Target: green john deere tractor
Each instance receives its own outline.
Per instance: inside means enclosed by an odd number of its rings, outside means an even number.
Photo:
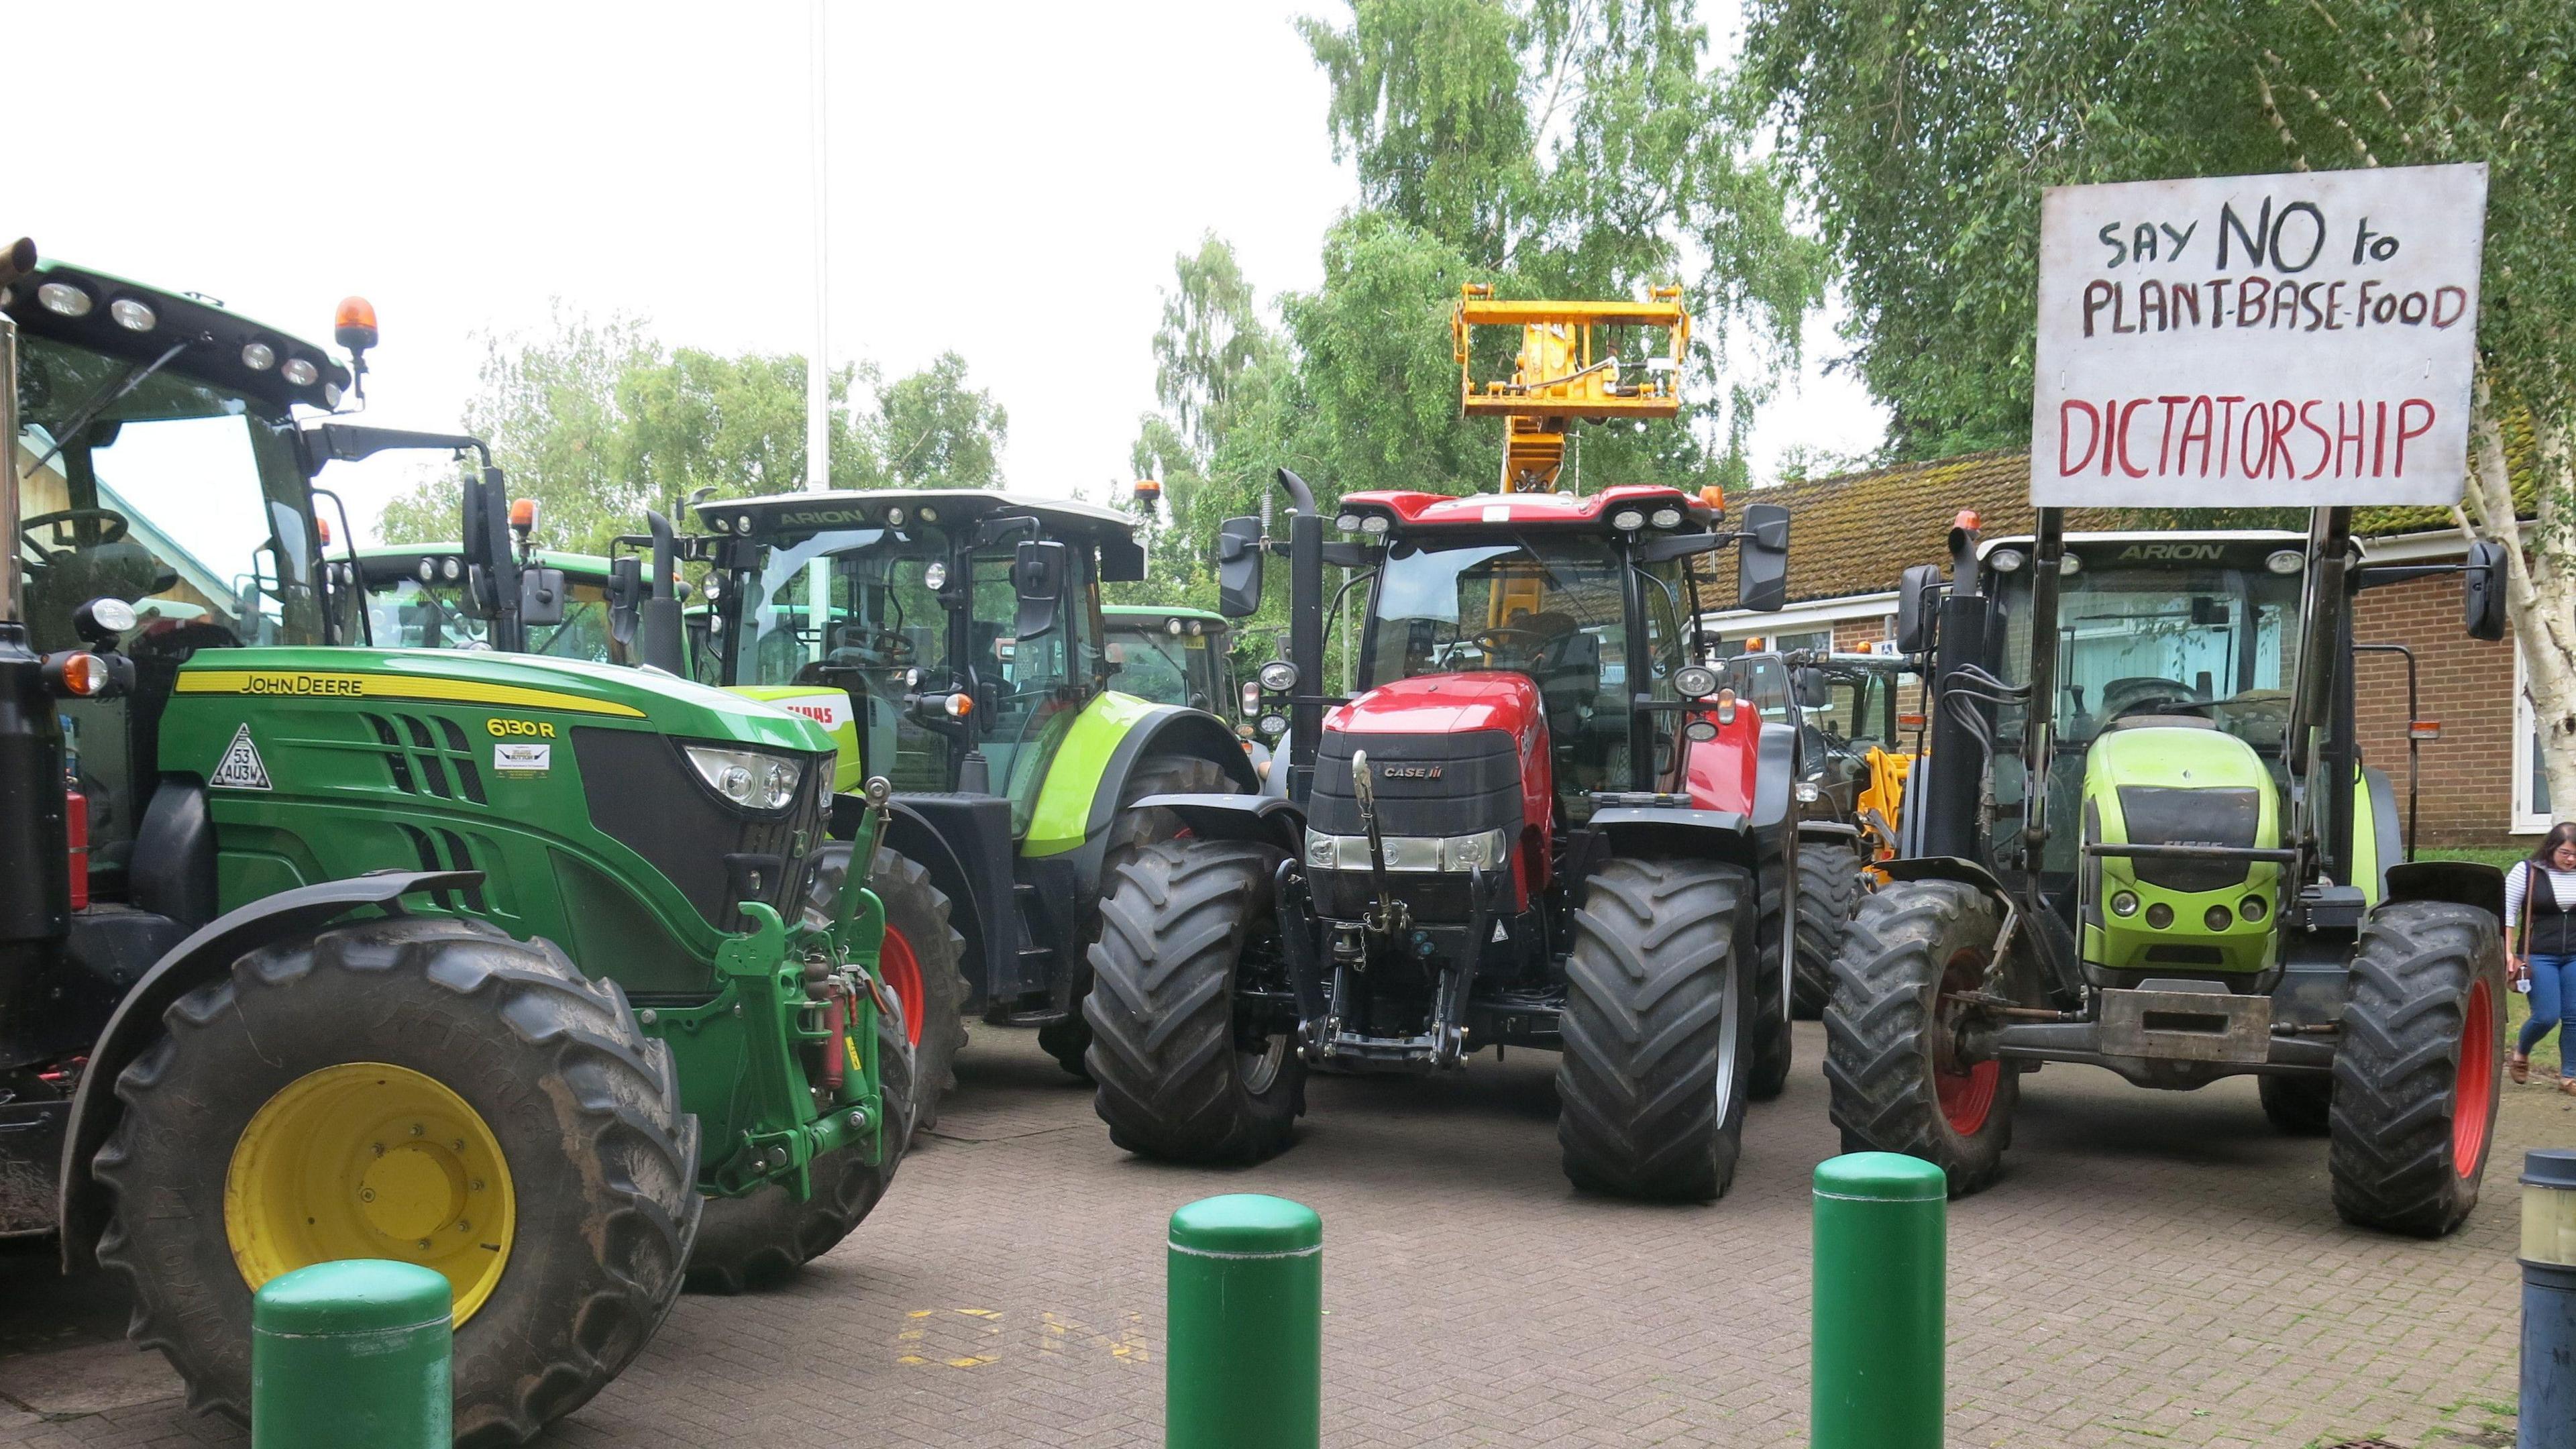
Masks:
[[[455,1422],[460,1444],[515,1444],[581,1404],[635,1359],[692,1273],[728,1285],[800,1262],[847,1233],[881,1194],[901,1146],[906,1052],[876,964],[881,907],[862,889],[813,909],[808,878],[836,807],[868,851],[883,814],[831,799],[832,739],[812,722],[723,692],[639,671],[510,654],[370,647],[346,638],[330,607],[313,480],[330,458],[473,441],[297,419],[336,406],[354,374],[322,349],[196,298],[38,259],[23,242],[0,259],[0,403],[14,450],[0,489],[13,540],[0,565],[0,1005],[0,1234],[58,1234],[68,1269],[99,1261],[131,1280],[135,1339],[165,1352],[198,1407],[240,1417],[249,1407],[251,1293],[271,1277],[323,1259],[397,1257],[439,1269],[455,1288]],[[468,593],[504,644],[557,609],[562,581],[509,550],[494,469],[466,491]],[[362,363],[372,317],[339,332]]]
[[[2139,1086],[2186,1091],[2228,1075],[2255,1074],[2264,1110],[2281,1130],[2326,1136],[2334,1207],[2354,1224],[2432,1237],[2457,1228],[2476,1203],[2496,1112],[2506,1002],[2500,934],[2502,879],[2492,866],[2410,860],[2388,774],[2361,758],[2355,720],[2355,596],[2364,588],[2442,573],[2464,574],[2468,634],[2492,641],[2503,634],[2501,553],[2479,543],[2463,565],[2372,566],[2359,560],[2347,507],[2315,509],[2310,532],[2064,534],[2060,509],[2040,508],[2035,537],[1981,540],[1967,518],[1952,534],[1953,570],[1909,569],[1898,590],[1898,645],[1931,688],[1931,742],[1907,775],[1896,857],[1848,930],[1825,1009],[1832,1111],[1847,1148],[1905,1152],[1942,1165],[1956,1194],[1982,1189],[2000,1173],[2023,1075],[2060,1062],[2104,1066]]]
[[[1259,790],[1261,782],[1232,728],[1206,709],[1147,701],[1115,689],[1098,586],[1142,576],[1143,554],[1124,515],[1082,503],[975,490],[807,493],[699,504],[700,534],[687,547],[716,568],[705,589],[712,613],[700,659],[725,685],[820,720],[838,741],[841,779],[884,776],[894,785],[887,855],[916,868],[962,936],[953,1013],[1039,1028],[1041,1044],[1069,1071],[1081,1076],[1089,1035],[1079,1009],[1091,981],[1086,949],[1097,932],[1099,884],[1116,864],[1181,828],[1170,812],[1126,808],[1146,795]],[[964,1027],[945,1025],[934,985],[916,1067],[926,1090],[942,1081]]]

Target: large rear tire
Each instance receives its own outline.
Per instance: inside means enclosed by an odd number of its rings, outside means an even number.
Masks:
[[[642,1033],[614,982],[588,980],[548,942],[519,943],[478,920],[399,916],[338,927],[255,950],[168,1008],[164,1034],[116,1080],[124,1115],[94,1165],[115,1199],[98,1257],[128,1279],[136,1303],[130,1336],[171,1360],[194,1407],[243,1420],[250,1409],[252,1284],[308,1263],[355,1256],[413,1260],[445,1271],[458,1292],[452,1375],[458,1445],[517,1445],[589,1399],[636,1357],[675,1300],[698,1217],[696,1119],[682,1115],[670,1050]]]
[[[801,1203],[783,1186],[770,1183],[738,1198],[708,1198],[698,1239],[687,1263],[687,1286],[691,1291],[728,1294],[775,1286],[841,1242],[875,1207],[895,1174],[910,1137],[911,1100],[916,1074],[907,1029],[892,1017],[879,1016],[880,1101],[885,1112],[881,1162],[868,1164],[855,1149],[846,1147],[827,1152],[810,1164],[812,1195]]]
[[[1977,1192],[1999,1176],[2018,1096],[2019,1073],[1998,1060],[1962,1064],[1955,1056],[1956,1025],[1940,1001],[1945,992],[1971,991],[1984,976],[2001,923],[1999,911],[1983,892],[1959,882],[1929,880],[1893,883],[1866,897],[1834,960],[1832,989],[1824,1009],[1830,1109],[1845,1151],[1889,1151],[1921,1158],[1945,1169],[1952,1197]]]
[[[2367,917],[2349,969],[2348,995],[2334,1070],[2328,1165],[2336,1211],[2354,1225],[2422,1237],[2441,1237],[2458,1227],[2476,1205],[2499,1100],[2506,998],[2501,942],[2494,917],[2476,908],[2443,902],[2411,901],[2383,904]]]
[[[916,861],[881,845],[871,864],[869,887],[884,905],[886,935],[880,954],[880,974],[905,1013],[905,1037],[910,1050],[909,1089],[913,1132],[925,1132],[936,1126],[944,1095],[955,1087],[954,1059],[968,1038],[961,1007],[968,988],[962,972],[965,943],[952,924],[952,903]],[[809,924],[828,923],[833,917],[851,846],[835,842],[820,849],[807,897]]]
[[[1830,838],[1800,845],[1795,953],[1794,1010],[1799,1019],[1819,1019],[1831,989],[1833,963],[1861,899],[1861,856],[1850,843]]]
[[[1089,1075],[1096,1084],[1095,1108],[1117,1146],[1140,1155],[1195,1164],[1239,1165],[1265,1160],[1290,1146],[1295,1118],[1303,1112],[1304,1063],[1285,1032],[1263,1034],[1239,1013],[1236,987],[1245,959],[1278,950],[1275,878],[1283,853],[1255,843],[1192,839],[1141,847],[1113,878],[1101,907],[1102,929],[1090,953],[1096,982],[1084,1005],[1090,1028]]]
[[[1709,1202],[1726,1192],[1738,1159],[1751,1060],[1753,988],[1745,976],[1754,959],[1756,884],[1742,867],[1703,861],[1612,858],[1590,877],[1573,923],[1557,1085],[1560,1102],[1558,1130],[1565,1175],[1583,1190],[1652,1200]]]

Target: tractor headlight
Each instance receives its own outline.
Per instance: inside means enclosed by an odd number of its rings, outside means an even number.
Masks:
[[[1646,513],[1635,509],[1626,509],[1612,515],[1609,521],[1612,528],[1622,532],[1632,532],[1642,529],[1646,523]]]
[[[1274,714],[1264,716],[1259,723],[1260,733],[1274,740],[1287,733],[1289,722],[1285,716]]]
[[[1440,869],[1460,872],[1476,869],[1496,869],[1503,863],[1507,842],[1503,830],[1495,829],[1480,834],[1445,838],[1440,843]]]
[[[2110,906],[2113,913],[2122,917],[2128,917],[2136,914],[2140,906],[2140,900],[2134,893],[2124,890],[2116,893],[2111,897]]]
[[[1335,838],[1329,835],[1321,834],[1310,830],[1307,834],[1306,849],[1308,862],[1312,865],[1330,868],[1335,866],[1337,861],[1337,851]]]
[[[1720,678],[1715,671],[1704,665],[1685,665],[1674,672],[1673,678],[1675,690],[1681,697],[1694,699],[1705,698],[1716,693],[1720,686]]]
[[[743,808],[763,811],[782,809],[794,800],[803,767],[799,761],[761,752],[689,745],[684,749],[701,778],[727,800]]]
[[[1683,515],[1680,509],[1673,507],[1666,507],[1655,510],[1651,516],[1650,521],[1655,528],[1667,530],[1679,528],[1683,520]]]
[[[2238,909],[2242,917],[2249,922],[2259,922],[2265,917],[2269,908],[2265,899],[2258,895],[2248,895],[2239,902]]]
[[[2212,933],[2223,933],[2234,925],[2236,919],[2225,904],[2217,904],[2208,908],[2204,915],[2204,927]]]
[[[1258,682],[1263,690],[1276,694],[1289,693],[1298,683],[1298,669],[1292,662],[1282,659],[1275,659],[1262,665],[1258,674]]]

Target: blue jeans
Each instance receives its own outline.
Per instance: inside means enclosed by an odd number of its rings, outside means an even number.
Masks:
[[[2517,1051],[2526,1056],[2554,1027],[2560,1028],[2562,1059],[2576,1042],[2576,955],[2533,954],[2526,958],[2531,984],[2530,998],[2531,1016],[2519,1033]],[[2562,1075],[2576,1076],[2576,1061],[2562,1061]]]

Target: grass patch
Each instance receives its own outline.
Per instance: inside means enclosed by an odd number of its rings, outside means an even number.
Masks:
[[[2486,864],[2502,869],[2508,868],[2528,858],[2528,852],[2505,848],[2428,848],[2419,849],[2418,859],[2428,861],[2462,861]]]

